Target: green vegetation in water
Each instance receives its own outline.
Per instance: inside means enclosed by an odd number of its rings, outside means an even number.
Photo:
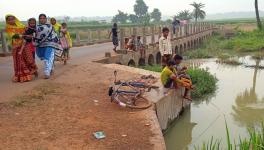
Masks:
[[[227,123],[225,123],[226,129],[226,137],[227,143],[224,147],[222,144],[221,140],[217,139],[213,139],[215,138],[213,136],[210,141],[206,142],[203,143],[201,147],[199,147],[195,146],[195,150],[220,150],[224,149],[233,150],[263,150],[264,148],[264,126],[263,122],[262,125],[260,129],[256,128],[248,129],[248,131],[249,137],[244,139],[240,138],[238,142],[238,144],[236,141],[232,142],[230,138],[230,135]]]
[[[197,98],[201,98],[209,94],[213,93],[216,89],[217,85],[216,87],[217,80],[216,77],[211,74],[206,70],[205,69],[193,68],[189,68],[187,72],[191,77],[193,84],[194,86],[195,84],[195,89],[196,90],[192,91],[192,97]]]
[[[187,57],[191,59],[206,58],[212,58],[213,56],[212,51],[211,51],[207,49],[199,48],[199,49],[188,51],[184,53],[184,56],[189,56]]]
[[[213,93],[216,89],[216,85],[217,81],[216,77],[211,74],[206,70],[205,69],[193,68],[189,68],[187,73],[191,76],[193,84],[195,85],[195,89],[196,90],[192,91],[192,97],[197,98],[201,98],[209,94]],[[150,65],[141,67],[143,69],[152,71],[157,72],[161,72],[162,70],[161,66],[157,65],[149,66]]]
[[[242,64],[242,62],[240,62],[238,57],[232,57],[228,55],[220,55],[219,57],[218,55],[218,60],[216,61],[217,63],[226,64],[230,65],[237,66]]]
[[[264,46],[264,31],[262,31],[256,30],[251,32],[241,31],[237,30],[236,32],[235,30],[235,36],[229,39],[227,39],[222,35],[218,34],[214,34],[213,37],[203,42],[202,47],[197,50],[188,51],[182,54],[190,58],[203,58],[220,57],[224,53],[230,55],[230,57],[238,55],[243,55],[243,53],[246,53],[250,55],[254,55],[255,53],[259,53]]]

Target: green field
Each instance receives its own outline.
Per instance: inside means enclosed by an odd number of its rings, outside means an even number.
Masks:
[[[238,18],[236,19],[229,19],[213,20],[207,20],[207,22],[209,22],[221,25],[228,24],[243,24],[252,23],[256,23],[256,19],[254,18]],[[261,18],[262,22],[264,21],[264,18]]]

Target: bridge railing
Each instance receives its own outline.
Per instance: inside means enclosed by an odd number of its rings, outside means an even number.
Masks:
[[[7,42],[4,30],[1,30],[0,33],[0,56],[4,56],[8,54],[9,52],[10,54],[10,50],[8,48]]]
[[[161,31],[164,26],[160,25],[155,25],[157,26],[152,25],[154,26],[132,27],[125,27],[121,28],[119,33],[120,45],[120,49],[124,49],[125,45],[125,41],[133,35],[137,36],[141,36],[142,43],[146,45],[151,44],[158,42],[158,39],[161,34]],[[76,30],[71,34],[73,41],[74,46],[79,46],[92,44],[97,43],[111,42],[111,38],[109,35],[111,31],[111,29],[96,29],[90,30],[92,29],[88,30]],[[207,22],[198,22],[196,23],[191,23],[184,25],[179,26],[177,29],[175,34],[170,35],[171,39],[180,38],[190,35],[205,31],[211,29],[215,26],[214,25]],[[11,52],[8,48],[7,42],[6,40],[4,31],[0,31],[0,54],[5,54]],[[168,26],[170,28],[171,34],[173,30],[172,26]]]
[[[156,43],[161,34],[161,31],[164,26],[160,25],[162,26],[158,26],[138,27],[134,27],[133,29],[121,28],[120,33],[120,43],[121,49],[124,49],[127,38],[131,37],[132,35],[141,36],[142,41],[144,45],[152,44]],[[171,26],[167,26],[170,30],[170,38],[173,39],[182,38],[191,35],[196,34],[209,30],[213,29],[215,27],[213,24],[206,22],[198,22],[196,23],[191,23],[179,26],[176,28],[176,32],[177,33],[173,34],[173,27]],[[127,32],[127,30],[134,31],[132,32]]]

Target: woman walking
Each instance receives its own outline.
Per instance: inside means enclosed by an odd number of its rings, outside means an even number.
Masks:
[[[37,45],[37,55],[40,59],[44,61],[44,79],[49,79],[53,70],[53,66],[55,54],[55,50],[57,49],[62,50],[61,46],[59,44],[59,40],[56,34],[52,25],[47,23],[47,18],[45,14],[40,14],[39,17],[39,25],[37,25],[36,43]]]
[[[32,76],[33,74],[37,75],[37,68],[33,59],[31,51],[27,49],[27,45],[24,40],[23,37],[24,32],[25,34],[25,26],[13,15],[6,15],[5,20],[6,18],[6,31],[9,43],[12,49],[13,60],[14,66],[14,72],[15,74],[12,80],[15,82],[25,82],[30,81],[34,78]]]
[[[109,39],[112,33],[112,40],[114,47],[113,49],[116,53],[116,48],[117,48],[119,44],[118,37],[118,28],[116,23],[114,23],[111,31],[109,37]]]

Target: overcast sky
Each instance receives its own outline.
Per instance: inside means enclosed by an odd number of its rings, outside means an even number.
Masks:
[[[42,0],[0,0],[0,14],[1,14],[0,18],[4,18],[5,14],[9,13],[13,14],[22,20],[32,17],[37,17],[41,13],[45,13],[49,16],[62,16],[67,15],[72,17],[81,16],[112,16],[116,14],[118,9],[129,13],[133,13],[133,5],[135,4],[135,0]],[[185,9],[191,9],[190,3],[194,1],[201,2],[206,4],[205,11],[209,14],[228,12],[247,11],[254,11],[254,0],[144,0],[149,7],[149,11],[151,11],[155,8],[159,8],[164,16],[165,15],[172,16],[178,12]],[[259,0],[259,9],[264,11],[264,0]]]

